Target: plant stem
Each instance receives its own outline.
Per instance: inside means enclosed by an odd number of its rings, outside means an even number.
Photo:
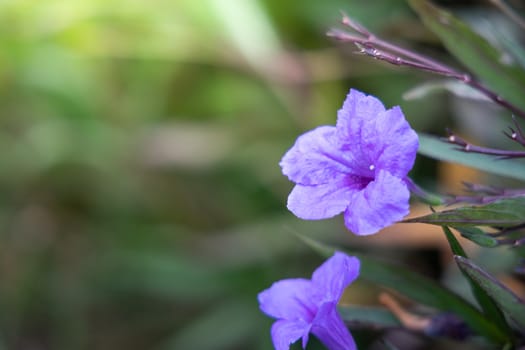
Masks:
[[[496,93],[468,74],[456,70],[440,62],[415,52],[403,48],[385,41],[379,38],[363,26],[347,16],[343,14],[342,24],[356,31],[358,35],[351,34],[345,31],[334,29],[330,30],[327,35],[339,41],[354,43],[360,50],[359,52],[394,65],[403,66],[419,69],[454,78],[476,89],[496,103],[512,112],[513,114],[525,119],[525,111],[506,100]]]
[[[454,134],[449,131],[449,137],[442,139],[452,144],[459,145],[458,149],[465,152],[469,152],[496,156],[500,157],[504,159],[517,158],[525,158],[525,151],[518,151],[497,149],[489,148],[475,145],[468,142],[462,138]]]

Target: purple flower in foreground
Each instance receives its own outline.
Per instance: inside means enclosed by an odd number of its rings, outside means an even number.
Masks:
[[[376,98],[351,89],[338,115],[336,126],[321,126],[300,136],[292,148],[285,154],[280,163],[283,173],[296,184],[288,198],[288,209],[300,218],[313,220],[329,218],[344,212],[345,226],[355,234],[364,235],[372,234],[404,217],[409,211],[409,191],[405,182],[407,174],[413,166],[418,146],[418,137],[406,120],[399,106],[386,110],[381,102]]]
[[[351,350],[357,348],[351,335],[337,311],[337,304],[345,288],[356,279],[359,273],[360,263],[357,258],[348,256],[337,251],[333,256],[314,271],[311,280],[299,278],[282,280],[275,283],[268,289],[260,293],[258,297],[261,310],[265,313],[277,319],[271,330],[272,339],[276,350],[288,350],[290,345],[302,337],[302,345],[304,349],[308,341],[309,333],[314,334],[329,350]]]

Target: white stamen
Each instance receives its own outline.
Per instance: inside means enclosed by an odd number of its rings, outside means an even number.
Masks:
[[[376,168],[375,167],[373,164],[369,166],[369,170],[372,171]]]

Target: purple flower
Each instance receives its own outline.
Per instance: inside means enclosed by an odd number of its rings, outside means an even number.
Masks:
[[[299,278],[295,279],[287,279],[276,282],[270,288],[265,290],[258,295],[260,307],[263,312],[277,319],[271,330],[272,339],[276,350],[288,350],[290,345],[302,337],[302,345],[304,349],[308,341],[309,333],[314,334],[329,350],[347,350],[356,349],[355,343],[351,335],[337,311],[337,304],[345,288],[356,279],[359,273],[360,263],[357,258],[348,256],[337,251],[333,256],[314,271],[311,280]]]
[[[359,235],[372,234],[404,217],[409,211],[409,191],[405,182],[407,174],[413,166],[418,146],[418,137],[406,120],[399,106],[386,110],[381,102],[376,98],[351,89],[342,107],[339,111],[336,126],[321,126],[300,136],[292,148],[285,154],[280,163],[283,173],[296,184],[288,198],[288,209],[300,218],[312,220],[329,218],[344,212],[345,225],[351,231]]]

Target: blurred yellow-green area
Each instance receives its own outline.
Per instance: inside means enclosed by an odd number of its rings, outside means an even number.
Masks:
[[[356,48],[337,44],[324,35],[329,28],[338,24],[341,9],[384,37],[406,45],[429,39],[421,24],[403,1],[358,0],[296,1],[262,0],[75,0],[0,0],[0,349],[270,349],[270,319],[260,313],[255,295],[279,278],[307,276],[322,260],[295,238],[295,232],[328,240],[348,240],[365,249],[382,238],[361,242],[345,230],[341,218],[319,222],[302,222],[287,211],[285,203],[292,184],[281,174],[278,161],[299,134],[318,125],[332,124],[350,86],[379,97],[388,106],[401,105],[415,130],[441,130],[450,121],[443,94],[426,100],[403,101],[402,94],[429,76],[354,55]],[[423,181],[434,176],[435,164],[419,157],[414,172]],[[374,303],[366,294],[371,286],[357,283],[354,291],[357,302]],[[435,41],[425,48],[440,48]]]

